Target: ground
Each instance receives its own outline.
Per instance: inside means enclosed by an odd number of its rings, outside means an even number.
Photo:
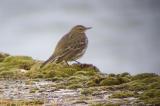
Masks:
[[[1,98],[0,104],[5,106],[6,104],[24,106],[60,106],[58,105],[65,106],[133,106],[160,105],[160,75],[153,73],[143,73],[135,75],[131,75],[127,72],[119,74],[110,73],[102,73],[98,68],[91,64],[73,64],[69,66],[62,64],[49,64],[42,68],[40,68],[42,61],[35,60],[30,57],[26,56],[12,56],[8,54],[4,53],[0,53],[0,100]]]

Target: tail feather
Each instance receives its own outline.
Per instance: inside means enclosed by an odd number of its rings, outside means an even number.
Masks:
[[[48,63],[54,61],[55,56],[54,58],[53,54],[50,58],[43,63],[41,63],[43,64],[39,67],[42,68]]]

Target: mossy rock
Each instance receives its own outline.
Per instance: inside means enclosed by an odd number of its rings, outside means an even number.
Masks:
[[[5,73],[8,73],[10,76],[12,70],[16,70],[21,69],[28,70],[28,73],[26,70],[25,76],[31,78],[55,78],[53,77],[62,78],[68,78],[72,76],[79,76],[81,75],[89,77],[92,76],[93,76],[100,72],[99,71],[95,66],[86,64],[75,64],[68,66],[66,66],[62,64],[47,64],[45,67],[41,68],[40,67],[42,63],[43,62],[33,60],[31,57],[25,56],[14,56],[4,55],[0,55],[0,57],[3,57],[3,62],[0,63],[0,71],[3,77]],[[5,71],[7,72],[4,72]]]
[[[53,64],[48,64],[42,68],[40,68],[41,63],[35,63],[37,64],[33,65],[29,73],[28,72],[28,76],[33,77],[32,73],[33,74],[35,75],[33,76],[39,75],[41,73],[42,76],[43,74],[43,78],[49,78],[58,77],[62,77],[66,78],[72,76],[84,75],[85,76],[92,76],[98,73],[97,69],[95,67],[91,66],[90,67],[88,66],[82,67],[81,65],[77,64],[78,65],[74,64],[69,66],[66,66],[62,64],[55,64],[57,63]]]
[[[16,69],[21,69],[30,70],[30,69],[35,62],[31,57],[25,56],[9,56],[7,57],[6,57],[0,65],[1,69],[0,71],[5,70],[3,71],[7,70]]]

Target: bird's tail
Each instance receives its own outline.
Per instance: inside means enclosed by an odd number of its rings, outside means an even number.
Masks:
[[[42,68],[48,63],[54,61],[55,56],[54,58],[53,54],[50,58],[43,63],[41,63],[43,64],[39,67]]]

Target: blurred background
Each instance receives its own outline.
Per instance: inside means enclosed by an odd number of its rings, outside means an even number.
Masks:
[[[8,53],[12,55],[23,55],[32,56],[34,59],[45,60],[52,54],[57,43],[61,37],[71,29],[74,25],[80,24],[85,26],[89,26],[93,27],[92,29],[87,31],[86,33],[89,39],[89,45],[86,54],[78,61],[85,63],[93,64],[99,68],[102,72],[111,73],[116,73],[129,72],[135,74],[145,72],[154,72],[159,73],[160,67],[160,0],[0,0],[0,51]]]

